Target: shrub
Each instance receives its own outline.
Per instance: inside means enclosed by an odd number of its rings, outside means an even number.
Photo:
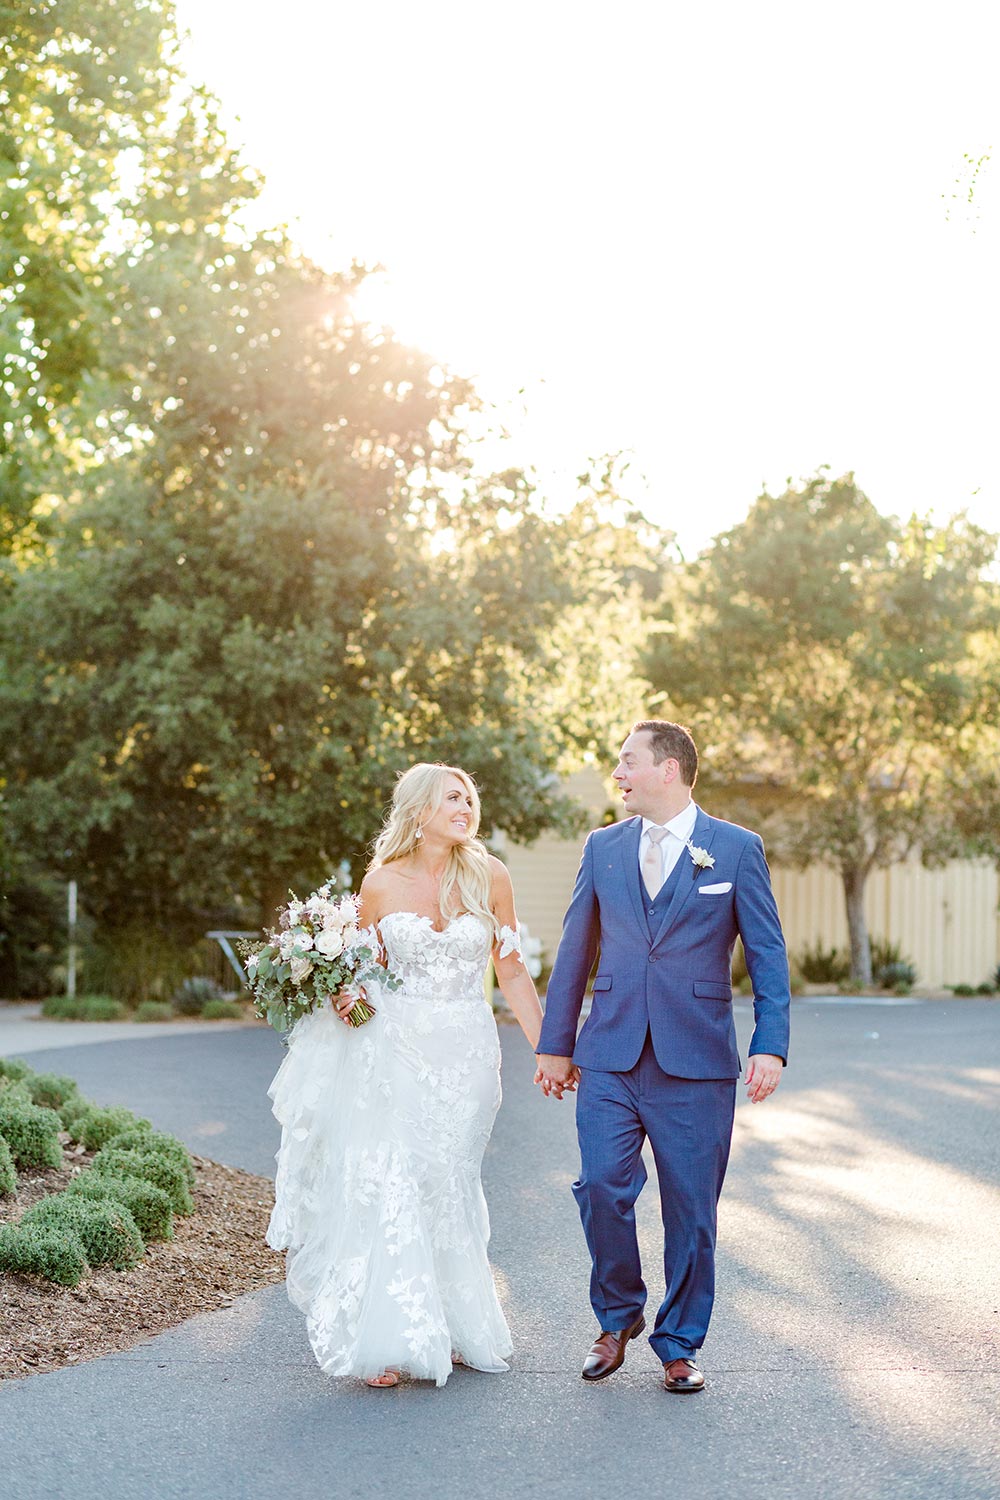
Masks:
[[[244,1013],[242,1007],[235,1001],[220,998],[207,1001],[204,1006],[202,1013],[202,1017],[207,1020],[242,1020]]]
[[[43,1003],[42,1015],[50,1019],[96,1021],[117,1021],[126,1018],[126,1008],[112,997],[100,995],[87,995],[73,998],[64,995],[48,997]]]
[[[75,1080],[66,1076],[38,1072],[25,1081],[33,1103],[59,1112],[70,1098],[79,1096],[78,1086]]]
[[[189,1188],[193,1189],[195,1180],[194,1168],[188,1150],[178,1138],[167,1133],[153,1131],[146,1122],[137,1122],[134,1128],[124,1131],[109,1142],[109,1146],[116,1149],[158,1152],[177,1162],[182,1169]]]
[[[9,1196],[15,1193],[17,1185],[16,1174],[13,1158],[9,1147],[5,1139],[0,1135],[0,1196]]]
[[[158,1150],[141,1150],[107,1147],[99,1153],[92,1164],[95,1171],[119,1177],[136,1176],[152,1182],[168,1194],[174,1212],[180,1216],[193,1213],[194,1204],[182,1166],[172,1157]]]
[[[948,986],[956,997],[970,997],[975,995],[975,989],[972,985],[965,983]]]
[[[202,1014],[205,1004],[210,1001],[224,998],[224,993],[215,980],[205,976],[196,976],[184,980],[172,998],[173,1007],[179,1014],[189,1016],[198,1016]]]
[[[995,985],[991,982],[987,981],[976,987],[976,994],[983,996],[992,996],[995,992]]]
[[[901,960],[895,960],[883,964],[877,969],[873,969],[874,981],[880,987],[894,990],[898,993],[908,993],[916,981],[917,975],[915,967],[911,963]]]
[[[86,1260],[91,1267],[108,1265],[117,1270],[129,1269],[142,1257],[145,1246],[137,1224],[123,1202],[62,1192],[51,1196],[27,1211],[21,1221],[21,1225],[35,1225],[75,1236],[82,1246]]]
[[[86,1116],[90,1114],[94,1106],[83,1096],[79,1093],[68,1098],[58,1110],[64,1129],[68,1131],[73,1141],[79,1141],[82,1134],[83,1122]]]
[[[60,1285],[72,1287],[78,1284],[88,1266],[82,1244],[74,1231],[23,1223],[18,1225],[0,1225],[0,1270],[41,1276]]]
[[[0,1058],[0,1077],[6,1078],[14,1082],[25,1080],[32,1074],[32,1069],[25,1063],[15,1058]]]
[[[104,1108],[92,1106],[78,1124],[79,1138],[87,1151],[97,1151],[101,1149],[117,1135],[134,1126],[137,1122],[132,1112],[123,1107],[115,1106]]]
[[[796,960],[796,966],[805,981],[812,983],[821,983],[840,984],[848,978],[850,971],[850,963],[848,958],[840,953],[836,947],[832,947],[828,950],[824,949],[821,941],[817,940],[813,946],[806,945]]]
[[[150,1181],[136,1177],[120,1177],[88,1170],[75,1179],[66,1190],[71,1195],[97,1199],[115,1198],[121,1201],[132,1215],[145,1242],[173,1239],[173,1212],[168,1194]]]
[[[171,1004],[153,1000],[144,1000],[139,1004],[134,1014],[134,1020],[139,1023],[172,1021],[175,1013]]]
[[[0,1097],[0,1134],[6,1141],[16,1165],[22,1170],[33,1168],[58,1168],[63,1160],[58,1136],[62,1123],[59,1115],[53,1111],[8,1096],[6,1089]]]
[[[994,972],[992,983],[994,991],[1000,991],[1000,966],[999,964]]]

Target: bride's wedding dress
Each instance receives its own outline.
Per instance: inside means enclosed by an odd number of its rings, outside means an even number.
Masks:
[[[288,1297],[305,1313],[312,1350],[325,1374],[369,1378],[391,1366],[443,1386],[451,1371],[453,1352],[474,1369],[504,1371],[512,1340],[497,1298],[487,1254],[489,1219],[480,1179],[481,1161],[500,1102],[500,1054],[496,1025],[482,986],[493,938],[481,919],[463,913],[438,932],[428,918],[407,911],[384,916],[379,926],[390,970],[402,980],[401,988],[367,987],[376,1015],[358,1030],[349,1029],[328,1006],[299,1020],[291,1033],[288,1053],[270,1088],[274,1114],[282,1125],[274,1206],[267,1237],[273,1249],[286,1249]],[[502,957],[516,946],[516,934],[504,928]]]

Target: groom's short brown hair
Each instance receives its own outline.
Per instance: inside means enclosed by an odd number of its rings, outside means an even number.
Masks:
[[[698,767],[698,753],[690,731],[682,725],[669,721],[651,719],[633,723],[632,733],[645,731],[650,734],[654,763],[659,764],[668,757],[678,760],[682,779],[685,785],[693,787],[697,779]]]

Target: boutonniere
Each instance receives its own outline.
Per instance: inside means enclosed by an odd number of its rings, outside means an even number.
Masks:
[[[714,868],[715,859],[707,850],[693,844],[689,839],[686,845],[695,868],[695,873],[701,870]]]

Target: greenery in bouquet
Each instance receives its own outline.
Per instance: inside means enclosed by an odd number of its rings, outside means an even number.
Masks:
[[[256,1014],[280,1032],[286,1032],[303,1016],[315,1010],[343,989],[355,990],[374,978],[389,989],[398,988],[399,980],[378,965],[375,945],[370,934],[358,926],[359,897],[352,894],[333,896],[329,881],[303,901],[293,897],[279,917],[279,930],[269,933],[265,942],[240,942]],[[361,995],[347,1016],[353,1027],[363,1025],[375,1012]]]

